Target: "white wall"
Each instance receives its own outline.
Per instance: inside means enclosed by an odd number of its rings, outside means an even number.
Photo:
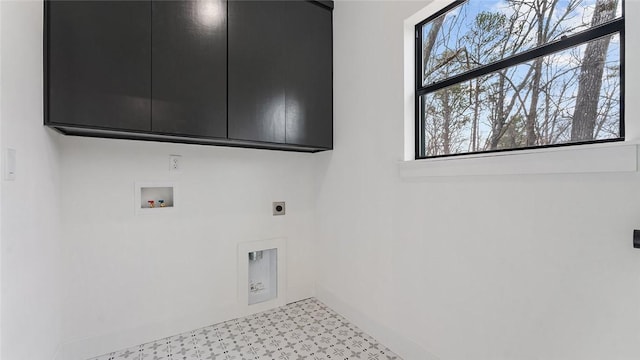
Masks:
[[[287,237],[287,293],[289,301],[313,296],[312,226],[315,203],[314,154],[118,140],[65,137],[61,139],[62,176],[63,250],[66,265],[63,277],[67,283],[65,290],[63,336],[66,342],[61,359],[78,359],[160,338],[232,318],[239,315],[237,281],[237,246],[241,242],[281,237]],[[141,181],[174,181],[177,185],[175,212],[136,215],[134,211],[134,184]],[[170,174],[169,168],[169,154],[181,154],[182,173]],[[272,216],[271,201],[287,201],[286,216]]]
[[[2,221],[2,186],[0,182],[0,359],[2,352],[2,288]],[[0,25],[0,157],[4,148],[3,146],[2,135],[3,132],[2,127],[2,62],[2,28]],[[0,171],[3,171],[2,167],[5,165],[2,162],[4,161],[0,159]],[[0,19],[2,19],[2,5],[0,2]]]
[[[43,127],[42,86],[42,3],[2,1],[0,15],[1,71],[0,93],[1,145],[17,150],[17,179],[11,182],[1,181],[1,192],[1,303],[2,351],[0,357],[7,360],[23,360],[52,359],[61,339],[60,273],[61,269],[59,226],[60,220],[59,161],[55,143],[56,135]]]
[[[332,261],[318,263],[318,293],[321,299],[338,308],[398,350],[409,360],[430,357],[446,360],[547,359],[640,359],[640,251],[631,247],[632,228],[640,226],[640,179],[636,173],[462,177],[421,180],[401,180],[396,163],[403,158],[403,21],[428,3],[424,1],[337,1],[334,16],[334,61],[335,151],[320,155],[318,206],[318,256]],[[635,122],[638,73],[627,66],[627,122]],[[627,17],[633,19],[640,15],[638,2],[627,1]],[[637,51],[628,50],[626,64],[637,64]],[[628,35],[640,30],[637,22],[627,21]]]

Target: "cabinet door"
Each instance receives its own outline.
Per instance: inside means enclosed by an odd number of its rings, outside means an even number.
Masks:
[[[221,0],[154,1],[152,15],[153,42],[152,53],[152,132],[185,135],[225,138],[227,129],[226,95],[226,58],[227,54],[226,19],[226,2]]]
[[[46,84],[47,88],[47,123],[76,125],[94,128],[137,130],[150,130],[151,88],[150,50],[151,44],[151,3],[147,1],[56,1],[46,2],[47,20]]]
[[[286,144],[292,144],[328,148],[332,148],[332,112],[332,11],[316,3],[305,1],[288,1],[287,6],[286,17],[287,27],[285,41],[287,46],[286,109]]]
[[[229,1],[229,73],[229,138],[234,139],[280,143],[285,143],[285,81],[286,71],[285,42],[286,38],[284,21],[286,1]]]

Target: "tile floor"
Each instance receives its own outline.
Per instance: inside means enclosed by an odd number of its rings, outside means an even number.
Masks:
[[[162,359],[181,360],[219,360],[307,360],[332,359],[347,360],[360,359],[373,360],[402,359],[316,299],[312,298],[246,317],[232,320],[189,332],[96,357],[89,360],[158,360]]]

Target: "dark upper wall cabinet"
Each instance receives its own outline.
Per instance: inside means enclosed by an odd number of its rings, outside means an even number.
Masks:
[[[226,91],[226,49],[227,45],[226,22],[226,2],[220,0],[190,1],[157,1],[152,3],[152,35],[152,130],[159,133],[226,138],[227,130]]]
[[[286,25],[286,33],[285,42],[287,51],[286,66],[287,71],[286,82],[286,143],[319,147],[324,148],[332,148],[332,16],[330,9],[322,8],[317,3],[288,1],[286,5],[285,21]]]
[[[151,53],[151,3],[142,1],[52,1],[47,4],[47,25],[45,57],[46,75],[46,122],[50,124],[67,124],[99,128],[144,131],[151,131],[151,69],[149,65]]]
[[[285,143],[285,82],[287,66],[285,47],[286,30],[285,25],[285,1],[277,1],[263,2],[259,1],[230,1],[229,6],[229,54],[229,68],[228,72],[229,90],[229,138],[234,139],[281,143]]]
[[[232,1],[218,0],[142,1],[50,1],[45,1],[45,123],[66,134],[305,151],[332,149],[332,1]]]
[[[330,9],[315,2],[301,1],[230,1],[229,9],[229,137],[235,139],[275,142],[326,149],[332,148],[332,14]]]

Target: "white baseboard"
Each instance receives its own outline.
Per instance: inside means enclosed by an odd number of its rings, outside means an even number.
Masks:
[[[56,360],[63,359],[61,352],[62,350],[62,344],[58,344],[58,346],[56,348],[55,352],[53,356],[53,360]]]
[[[315,287],[311,286],[297,286],[293,287],[288,287],[287,292],[286,302],[287,304],[298,301],[313,297],[315,297]]]
[[[188,315],[155,323],[146,324],[139,327],[127,329],[121,329],[117,332],[64,343],[60,348],[55,360],[85,360],[93,357],[171,336],[238,317],[241,310],[235,306],[228,306]]]
[[[100,336],[66,342],[60,346],[53,360],[84,360],[111,352],[123,349],[197,329],[246,315],[246,308],[238,305],[228,305],[207,310],[152,324],[147,324],[133,329],[122,329],[116,332]],[[293,302],[305,299],[313,296],[313,287],[305,287],[305,289],[299,288],[288,289],[286,301]]]
[[[316,298],[335,311],[346,318],[355,325],[384,345],[388,347],[402,358],[406,360],[439,360],[439,358],[421,347],[413,341],[401,336],[396,332],[364,314],[357,309],[345,303],[328,290],[321,287],[316,287]]]
[[[84,360],[113,351],[123,349],[159,339],[175,335],[235,318],[243,316],[245,311],[241,306],[231,306],[220,307],[170,320],[146,325],[131,329],[126,329],[113,333],[64,343],[59,348],[54,360]],[[390,349],[406,360],[440,360],[437,356],[430,353],[415,343],[401,336],[391,329],[383,325],[344,302],[327,290],[321,287],[317,287],[314,291],[307,287],[288,288],[287,295],[287,303],[298,301],[314,296]]]

